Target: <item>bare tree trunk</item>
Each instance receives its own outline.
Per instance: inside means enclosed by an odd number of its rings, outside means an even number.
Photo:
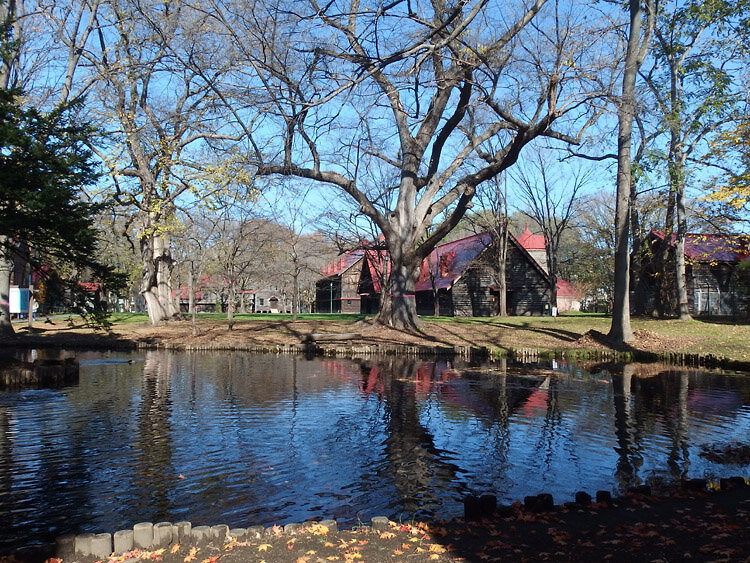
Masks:
[[[299,303],[300,299],[299,282],[300,270],[298,265],[295,260],[294,266],[293,283],[292,308],[292,320],[295,321],[297,320],[299,313]]]
[[[552,249],[552,242],[548,240],[546,246],[548,273],[550,280],[550,291],[551,295],[550,306],[556,310],[558,306],[557,301],[557,280],[558,280],[556,272],[557,267],[556,260],[556,249]],[[552,309],[549,314],[553,314]]]
[[[189,289],[190,293],[189,300],[189,306],[191,317],[192,331],[192,335],[195,336],[197,335],[197,314],[195,300],[195,285],[194,264],[191,260],[190,264],[189,281]]]
[[[496,234],[497,256],[498,292],[498,306],[497,315],[503,317],[508,315],[507,308],[507,269],[508,227],[507,200],[507,174],[504,185],[505,193],[501,194],[499,181],[495,179],[495,197],[497,204],[497,215],[495,223],[499,228]]]
[[[236,282],[234,278],[229,279],[229,285],[227,307],[227,318],[228,328],[230,331],[233,329],[234,321],[234,315],[236,295]]]
[[[188,278],[188,310],[189,314],[194,316],[195,308],[195,285],[194,266],[194,262],[190,261],[189,265]]]
[[[655,265],[659,274],[658,278],[657,311],[660,317],[664,317],[673,312],[672,303],[673,290],[672,276],[668,273],[669,258],[669,254],[672,243],[672,236],[674,232],[674,224],[675,194],[673,186],[670,186],[665,217],[663,232],[664,237],[662,241],[658,244],[655,258],[657,261]]]
[[[176,316],[176,311],[172,294],[171,279],[171,273],[173,262],[170,251],[168,238],[162,234],[154,234],[141,237],[141,253],[144,272],[141,284],[141,294],[145,297],[147,310],[151,324],[157,325]]]
[[[13,260],[3,251],[8,238],[0,234],[0,336],[8,336],[14,334],[10,316],[10,279],[13,269]]]
[[[381,308],[376,318],[377,322],[399,330],[414,331],[418,330],[419,321],[416,309],[416,299],[415,290],[419,272],[416,261],[416,256],[412,254],[409,258],[396,254],[391,254],[391,267],[382,297]]]
[[[681,188],[678,189],[677,198],[677,234],[675,251],[676,255],[675,264],[678,301],[678,312],[680,320],[688,320],[692,319],[689,309],[686,274],[685,255],[686,221],[685,201],[684,184],[681,183]]]
[[[508,315],[507,306],[507,274],[506,270],[507,250],[507,222],[506,222],[504,231],[499,239],[498,244],[497,270],[498,274],[498,305],[497,316],[503,317]]]
[[[630,207],[630,233],[632,240],[630,267],[630,287],[635,289],[635,302],[633,305],[633,312],[637,315],[645,313],[645,300],[642,289],[642,275],[643,259],[642,236],[640,224],[640,219],[636,203],[637,199],[637,192],[635,179],[631,176]]]
[[[621,343],[632,341],[634,337],[630,324],[629,273],[629,220],[631,177],[631,142],[635,103],[635,85],[637,73],[645,55],[650,40],[651,28],[650,0],[646,15],[648,22],[644,38],[641,42],[642,17],[643,9],[639,0],[629,0],[630,27],[623,79],[622,97],[618,111],[618,155],[617,188],[615,220],[615,273],[613,314],[609,337]]]
[[[670,192],[674,192],[674,201],[676,212],[677,225],[675,251],[675,287],[677,294],[677,312],[681,320],[691,320],[691,316],[689,310],[686,279],[685,256],[685,241],[687,226],[685,203],[684,164],[684,153],[679,131],[673,123],[673,129],[670,141]],[[680,105],[676,101],[674,105]]]

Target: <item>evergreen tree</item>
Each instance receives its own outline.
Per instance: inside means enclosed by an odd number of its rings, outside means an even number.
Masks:
[[[90,127],[76,123],[75,111],[80,102],[59,107],[48,113],[21,105],[22,97],[20,90],[0,89],[0,334],[12,333],[9,312],[9,288],[14,259],[19,257],[37,268],[43,265],[57,267],[68,266],[67,281],[84,273],[91,279],[111,279],[111,272],[96,260],[97,240],[95,220],[101,205],[81,200],[82,188],[96,182],[99,176],[93,156],[86,146],[86,138],[92,134]]]

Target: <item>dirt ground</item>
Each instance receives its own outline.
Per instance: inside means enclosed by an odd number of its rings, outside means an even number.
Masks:
[[[424,322],[419,333],[406,332],[375,325],[369,320],[356,322],[321,320],[302,320],[294,321],[282,319],[242,320],[229,330],[225,320],[200,319],[194,328],[190,320],[174,321],[156,327],[146,323],[118,323],[108,332],[87,328],[78,323],[73,325],[60,318],[50,321],[38,320],[30,332],[24,325],[17,326],[15,339],[6,340],[5,344],[12,344],[14,340],[27,346],[37,343],[58,346],[123,346],[136,343],[177,349],[185,347],[213,349],[238,347],[295,345],[303,342],[310,334],[344,335],[345,338],[317,342],[322,347],[339,345],[370,346],[486,347],[497,349],[528,349],[551,350],[582,348],[597,350],[633,350],[658,354],[690,345],[685,339],[663,336],[644,329],[634,330],[635,340],[625,347],[618,347],[603,334],[595,330],[577,331],[526,325],[515,325],[485,322],[480,319],[461,323]]]

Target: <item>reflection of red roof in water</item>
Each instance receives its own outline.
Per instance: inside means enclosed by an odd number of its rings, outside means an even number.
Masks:
[[[722,413],[728,414],[737,411],[743,404],[742,398],[736,390],[730,389],[726,390],[720,389],[691,389],[688,392],[687,408],[691,411],[707,414]]]
[[[548,409],[548,392],[550,379],[548,376],[530,395],[524,403],[522,408],[525,415],[529,417],[537,416]]]
[[[548,389],[538,389],[533,391],[529,397],[524,403],[522,408],[525,415],[531,417],[539,414],[547,410],[548,393]]]

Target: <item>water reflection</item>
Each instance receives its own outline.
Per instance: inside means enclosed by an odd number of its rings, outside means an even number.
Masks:
[[[559,503],[571,499],[577,490],[622,489],[645,482],[701,476],[726,476],[748,471],[746,467],[719,465],[700,456],[702,446],[746,440],[750,426],[750,387],[749,378],[648,366],[520,366],[503,363],[481,366],[443,361],[417,363],[395,356],[372,362],[242,354],[183,354],[155,351],[138,355],[80,353],[80,383],[72,388],[0,393],[0,549],[0,554],[31,541],[49,541],[63,533],[122,529],[140,521],[182,520],[243,526],[297,521],[328,516],[350,525],[379,514],[394,518],[460,515],[464,495],[494,493],[505,503],[539,492],[551,492]]]

